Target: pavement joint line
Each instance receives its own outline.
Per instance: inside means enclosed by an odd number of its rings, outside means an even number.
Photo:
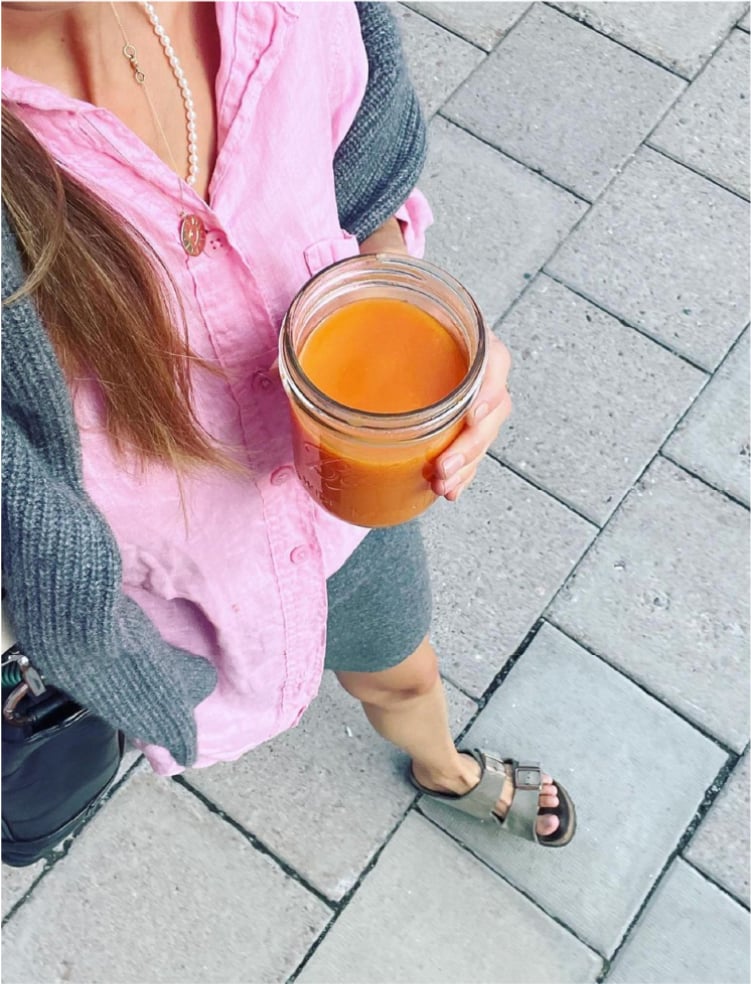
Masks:
[[[28,900],[37,886],[54,864],[54,861],[50,861],[45,858],[45,866],[26,891],[9,910],[7,914],[3,916],[0,928],[4,928],[18,911]]]
[[[593,527],[599,532],[601,528],[600,523],[592,517],[587,515],[578,507],[558,493],[545,487],[535,478],[522,470],[504,457],[502,452],[494,452],[491,448],[485,453],[497,463],[528,483],[541,492],[549,496]]]
[[[688,847],[694,835],[727,783],[748,747],[748,742],[744,750],[739,753],[731,750],[726,761],[720,768],[714,780],[710,784],[686,829],[679,840],[675,854],[681,854]]]
[[[361,871],[354,883],[338,902],[328,902],[329,908],[333,908],[333,915],[320,934],[313,943],[290,976],[286,980],[285,984],[293,984],[306,965],[334,927],[367,876],[373,869],[380,859],[381,855],[411,813],[416,812],[415,806],[420,794],[416,790],[414,797],[388,835],[381,843],[367,864]]]
[[[618,514],[623,503],[628,496],[641,481],[649,468],[659,455],[659,448],[633,482],[626,490],[611,514],[601,528],[599,532],[583,550],[581,554],[568,573],[562,580],[558,588],[547,603],[540,617],[547,618],[545,614],[550,608],[575,575],[606,529]]]
[[[593,306],[616,320],[623,326],[637,332],[677,358],[706,375],[712,376],[720,364],[712,370],[699,364],[686,355],[676,350],[661,339],[653,335],[647,330],[627,320],[621,315],[610,309],[601,301],[595,299],[579,288],[571,284],[556,274],[546,269],[549,259],[541,270],[542,274],[570,291]]]
[[[447,26],[432,18],[429,12],[420,10],[408,4],[403,4],[411,11],[415,13],[454,36],[473,46],[477,50],[483,53],[486,57],[499,48],[510,34],[515,30],[519,23],[527,17],[534,4],[531,0],[530,1],[527,8],[517,19],[501,38],[491,47],[490,52],[477,43],[465,37],[459,33],[453,28]],[[474,73],[475,69],[473,69],[464,81],[467,81]]]
[[[540,263],[534,273],[530,273],[529,278],[522,288],[508,305],[495,320],[492,325],[492,330],[500,329],[503,322],[523,299],[534,283],[538,276],[546,276],[555,279],[546,269],[547,265],[553,261],[564,245],[574,234],[590,213],[592,209],[604,196],[613,183],[618,179],[628,165],[634,160],[639,149],[643,144],[643,140],[635,148],[614,170],[610,178],[597,195],[589,202],[585,199],[580,199],[586,206],[581,215],[572,225],[566,234],[553,248],[547,258]],[[542,180],[548,183],[552,183],[549,178],[530,169],[529,165],[514,161],[530,173],[535,174]],[[504,154],[491,144],[485,144],[497,153]],[[452,121],[442,115],[451,125],[458,126]],[[470,134],[475,139],[481,140],[476,135]],[[571,289],[570,285],[564,283],[563,285]],[[591,300],[585,296],[584,300]],[[515,160],[507,155],[510,160]],[[666,112],[672,107],[673,103]]]
[[[460,34],[454,29],[432,18],[429,14],[409,4],[402,4],[412,13],[433,25],[440,28],[448,34],[472,46],[476,50],[486,56],[490,53],[478,44]]]
[[[486,688],[481,697],[471,696],[449,677],[445,677],[453,686],[477,705],[476,709],[457,736],[455,743],[457,747],[464,738],[486,706],[489,701],[505,680],[513,667],[519,660],[536,636],[543,624],[543,619],[539,618],[535,623],[517,648],[508,658],[501,669],[493,678]]]
[[[734,26],[729,29],[725,35],[712,51],[685,88],[679,93],[675,97],[643,140],[642,143],[648,145],[652,149],[656,150],[657,148],[651,147],[650,141],[659,127],[687,91],[704,73],[707,68],[728,40],[733,32]],[[690,170],[692,169],[680,161],[675,161]]]
[[[669,711],[720,749],[726,756],[739,757],[741,753],[736,751],[702,725],[689,718],[679,709],[668,703],[665,699],[649,690],[646,684],[631,675],[624,669],[612,661],[605,655],[595,650],[572,633],[558,624],[553,615],[547,614],[542,619],[571,641],[623,677],[653,700]]]
[[[548,918],[572,936],[605,963],[607,959],[605,955],[568,925],[558,916],[548,910],[535,897],[505,874],[494,867],[452,832],[444,828],[431,817],[423,812],[418,806],[415,811],[440,831],[485,868],[529,901]],[[499,835],[511,837],[516,835],[503,833],[503,827],[499,825]],[[547,849],[540,847],[541,851]]]
[[[331,913],[331,917],[322,931],[288,979],[286,984],[292,984],[303,968],[331,930],[370,871],[374,868],[383,852],[413,809],[419,793],[415,792],[414,797],[388,835],[381,842],[371,858],[351,887],[338,901],[330,899],[306,879],[293,867],[275,853],[255,835],[249,831],[180,775],[176,775],[172,780],[198,799],[210,812],[229,825],[244,837],[255,850],[269,858],[289,877],[320,900]]]
[[[526,17],[532,4],[530,5],[506,33],[489,52],[483,48],[463,37],[444,25],[431,19],[428,15],[409,7],[407,9],[421,17],[432,25],[461,40],[470,45],[483,54],[483,58],[454,88],[443,100],[442,104],[433,112],[431,119],[439,115],[444,119],[448,119],[442,111],[445,106],[464,85],[469,82],[484,64],[491,53],[496,50],[516,27],[518,23]],[[424,112],[422,105],[424,118],[429,119]]]
[[[444,112],[445,103],[436,111],[435,115],[465,133],[509,160],[522,167],[529,172],[543,179],[548,183],[562,190],[586,205],[591,206],[593,200],[587,199],[580,193],[575,191],[570,187],[547,174],[542,168],[534,165],[515,156],[454,118]]]
[[[697,865],[687,857],[682,855],[681,860],[690,867],[706,881],[748,912],[750,907],[745,901],[739,898],[717,881],[709,874]]]
[[[721,371],[741,344],[744,336],[751,324],[747,322],[730,345],[715,369],[710,371],[703,369],[699,369],[706,377],[696,394],[692,400],[690,405],[681,415],[676,422],[670,433],[661,446],[661,450],[679,427],[686,419],[692,408],[717,374]],[[624,322],[621,322],[627,327],[631,327]],[[691,364],[689,360],[683,359]],[[692,366],[695,368],[701,368],[697,366]]]
[[[664,65],[648,55],[624,42],[619,40],[581,19],[574,14],[562,9],[556,3],[545,2],[543,5],[555,10],[559,13],[585,28],[618,45],[668,73],[673,75],[690,84],[697,76],[687,76],[682,74],[678,70]],[[725,42],[724,36],[717,47]],[[709,57],[714,54],[715,48]]]
[[[222,809],[181,775],[171,776],[171,781],[184,789],[202,803],[208,811],[226,823],[242,836],[259,853],[271,859],[282,871],[286,875],[313,895],[326,906],[329,911],[333,911],[334,903],[323,894],[320,890],[310,883],[295,869],[271,850],[263,841],[244,827],[236,820]]]
[[[17,912],[29,899],[43,878],[47,876],[61,860],[67,856],[73,844],[84,832],[93,819],[103,810],[112,798],[125,784],[142,763],[144,757],[140,755],[117,781],[112,784],[105,794],[90,810],[78,831],[64,840],[61,845],[51,848],[40,860],[44,860],[45,866],[29,887],[3,917],[0,928],[4,928]]]
[[[675,156],[666,150],[652,143],[651,137],[644,141],[645,145],[654,152],[706,180],[722,190],[732,195],[737,198],[745,204],[749,204],[749,196],[741,193],[709,174],[699,170],[697,168]]]
[[[716,368],[706,379],[687,408],[675,423],[670,433],[659,448],[658,455],[664,458],[690,475],[695,479],[714,491],[724,496],[747,511],[749,510],[749,506],[730,492],[715,485],[680,462],[674,459],[666,449],[667,444],[687,418],[692,409],[711,382],[726,364],[740,345],[745,334],[749,327],[747,323],[731,345]]]
[[[717,775],[706,791],[703,799],[686,829],[673,850],[667,858],[655,880],[645,895],[637,912],[627,927],[620,941],[609,960],[608,973],[617,957],[647,908],[656,891],[674,862],[679,857],[683,860],[681,853],[688,844],[695,831],[708,812],[723,787],[740,756],[734,752],[735,759],[732,763],[728,761],[722,766]]]
[[[674,465],[713,491],[717,493],[749,512],[749,505],[726,490],[714,484],[679,461],[672,457],[668,452],[661,449],[659,455],[669,461]]]

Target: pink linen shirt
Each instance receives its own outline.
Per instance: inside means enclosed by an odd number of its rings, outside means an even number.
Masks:
[[[331,162],[359,107],[367,82],[367,60],[353,3],[216,3],[222,57],[216,83],[218,155],[205,202],[110,112],[4,70],[3,97],[64,167],[117,210],[151,243],[173,277],[185,308],[189,341],[194,352],[223,372],[194,371],[194,407],[202,426],[251,469],[247,475],[202,468],[179,481],[172,470],[155,464],[144,469],[116,457],[106,434],[96,385],[81,379],[72,386],[76,418],[81,432],[85,487],[113,530],[123,558],[123,590],[139,604],[168,642],[211,660],[219,672],[216,690],[196,708],[199,767],[230,760],[295,724],[318,691],[324,661],[327,607],[326,580],[341,566],[367,533],[325,514],[304,492],[293,469],[289,413],[274,365],[280,321],[292,297],[307,279],[327,264],[359,252],[355,239],[339,227]],[[431,209],[416,190],[398,212],[409,251],[420,256]],[[190,258],[178,242],[178,217],[182,209],[198,214],[208,231],[204,253]],[[144,750],[156,773],[168,775],[182,771],[166,749],[147,745]]]

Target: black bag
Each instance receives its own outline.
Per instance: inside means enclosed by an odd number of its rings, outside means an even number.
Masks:
[[[45,685],[24,656],[14,646],[2,656],[2,862],[14,866],[25,866],[35,862],[83,825],[114,779],[122,759],[123,737],[118,731],[55,688]]]

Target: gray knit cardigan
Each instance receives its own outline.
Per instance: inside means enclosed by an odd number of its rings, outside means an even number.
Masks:
[[[121,591],[121,558],[112,532],[83,488],[79,437],[66,382],[33,303],[27,297],[3,308],[2,381],[3,579],[8,607],[19,645],[49,681],[132,737],[166,747],[181,766],[193,763],[196,753],[195,706],[213,691],[217,677],[209,661],[167,644],[140,608]],[[416,183],[425,155],[425,126],[407,74],[394,21],[386,3],[357,4],[369,65],[369,78],[362,105],[333,162],[341,225],[362,240],[396,210]],[[22,285],[25,275],[14,234],[4,209],[2,217],[2,302]]]

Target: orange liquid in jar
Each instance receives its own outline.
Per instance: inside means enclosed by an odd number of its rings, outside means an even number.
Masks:
[[[355,410],[385,414],[408,413],[440,402],[461,384],[468,371],[468,355],[461,343],[436,318],[406,301],[385,298],[353,301],[326,317],[305,342],[299,357],[304,374],[328,397]],[[325,508],[352,523],[369,527],[394,525],[418,515],[435,499],[429,483],[433,461],[463,428],[461,420],[429,437],[401,443],[370,443],[331,431],[301,413],[298,407],[295,413],[295,458],[299,477],[310,493]]]

